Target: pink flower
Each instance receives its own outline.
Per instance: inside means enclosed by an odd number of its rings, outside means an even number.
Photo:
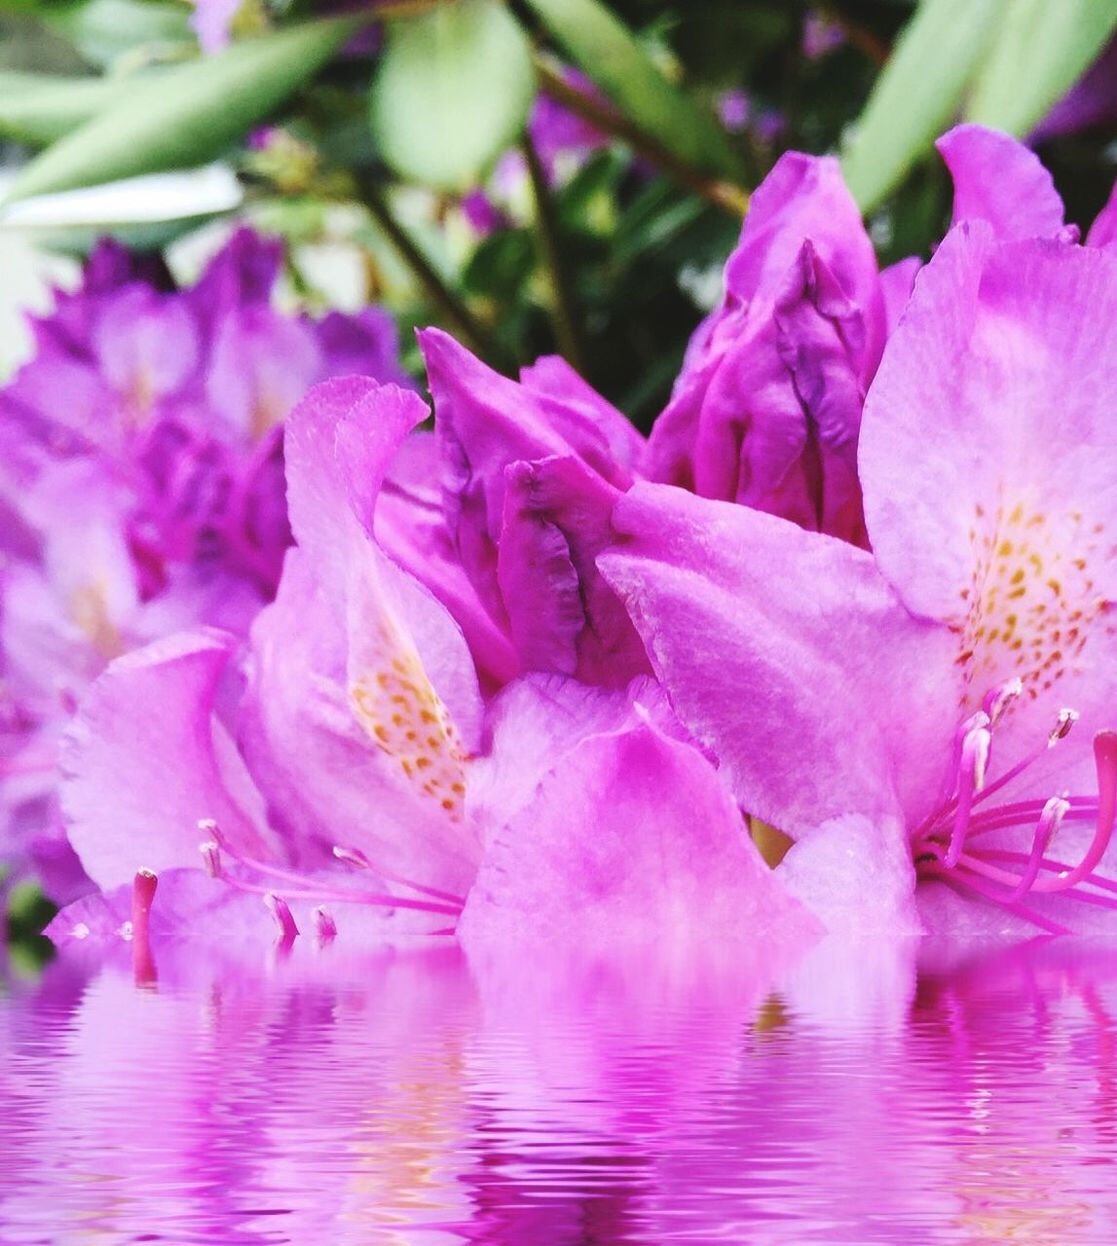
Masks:
[[[615,509],[624,541],[598,562],[632,614],[655,668],[683,722],[718,756],[742,805],[799,840],[776,875],[834,926],[889,921],[916,927],[915,881],[924,924],[1013,923],[1013,914],[1047,930],[1111,919],[1117,888],[1105,875],[1117,796],[1117,737],[1111,733],[1117,669],[1112,605],[1117,591],[1117,481],[1110,397],[1117,383],[1112,327],[1117,310],[1117,263],[1110,255],[1054,240],[997,241],[986,223],[956,227],[916,283],[915,296],[892,336],[866,401],[858,464],[871,554],[755,511],[694,498],[671,488],[637,485]],[[956,895],[995,902],[959,908]]]
[[[267,925],[266,902],[285,942],[306,931],[319,939],[388,937],[393,931],[457,932],[475,947],[513,939],[577,937],[610,944],[712,937],[729,941],[816,927],[794,901],[785,898],[748,837],[740,813],[709,760],[688,741],[648,679],[596,688],[559,673],[522,675],[486,703],[467,641],[445,606],[387,555],[378,536],[377,511],[391,467],[427,409],[414,394],[350,377],[320,386],[299,406],[287,429],[288,504],[298,545],[288,556],[276,601],[255,622],[247,654],[227,632],[187,633],[118,659],[90,691],[68,740],[63,801],[71,844],[107,899],[70,906],[51,928],[56,939],[113,931],[124,919],[133,874],[143,865],[161,876],[152,919],[205,938]],[[454,479],[465,512],[458,525],[484,548],[487,515],[508,515],[484,449],[515,444],[508,410],[482,403],[474,411],[455,410],[450,422],[474,455]],[[518,433],[531,445],[532,412],[527,410]],[[550,591],[528,574],[522,592]]]

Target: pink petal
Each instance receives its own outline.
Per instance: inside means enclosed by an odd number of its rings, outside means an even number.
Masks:
[[[1051,176],[1033,151],[1007,134],[975,124],[964,124],[956,127],[937,140],[936,146],[951,174],[954,184],[953,224],[963,221],[985,221],[1000,241],[1030,238],[1053,237],[1064,228],[1064,208]]]
[[[683,946],[707,940],[779,938],[810,931],[813,922],[785,895],[747,837],[741,816],[708,762],[690,746],[673,741],[648,724],[618,734],[594,737],[582,742],[541,786],[535,799],[490,844],[459,925],[459,937],[469,946],[570,937],[589,948],[636,942]]]
[[[903,607],[864,551],[745,508],[700,499],[666,486],[638,485],[619,503],[613,519],[623,539],[598,560],[602,572],[627,606],[655,669],[683,723],[718,757],[743,808],[798,838],[827,818],[855,812],[871,817],[895,814],[898,808],[925,811],[935,794],[955,727],[958,690],[953,671],[953,639],[947,629],[915,619]]]
[[[62,800],[69,837],[90,877],[103,889],[130,881],[138,868],[198,867],[199,819],[215,818],[228,840],[253,856],[268,851],[262,805],[224,729],[213,718],[221,680],[236,642],[232,637],[216,632],[182,633],[119,658],[92,687],[64,742]]]

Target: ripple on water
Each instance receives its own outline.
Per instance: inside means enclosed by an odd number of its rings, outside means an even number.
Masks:
[[[774,1246],[1011,1242],[1100,1246],[1117,1236],[1117,951],[1060,940],[959,952],[897,949],[891,964],[831,947],[779,973],[704,964],[662,973],[641,964],[467,966],[453,950],[347,959],[330,952],[246,968],[161,960],[157,983],[138,986],[124,967],[57,960],[35,985],[12,980],[0,996],[0,1114],[0,1243],[334,1244],[545,1246],[727,1242]]]

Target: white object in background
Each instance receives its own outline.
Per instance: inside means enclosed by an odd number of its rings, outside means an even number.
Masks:
[[[70,287],[76,285],[80,271],[77,261],[38,249],[24,234],[4,230],[0,235],[0,382],[5,381],[32,353],[32,337],[27,318],[30,313],[44,313],[52,307],[52,288],[57,286]]]
[[[244,195],[235,175],[227,166],[216,164],[190,171],[150,175],[67,192],[33,197],[0,206],[0,230],[17,229],[39,235],[54,245],[83,247],[100,234],[113,233],[136,245],[154,245],[167,239],[191,224],[238,208]],[[14,179],[16,171],[0,173],[0,198]]]

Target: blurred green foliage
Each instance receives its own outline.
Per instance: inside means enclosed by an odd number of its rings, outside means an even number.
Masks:
[[[690,333],[717,296],[719,270],[736,237],[747,196],[786,149],[842,153],[851,184],[868,211],[882,262],[928,252],[949,216],[949,183],[929,149],[937,132],[966,115],[1026,132],[1093,62],[1117,26],[1117,0],[834,0],[389,0],[341,6],[354,19],[343,40],[327,0],[244,0],[229,51],[202,59],[185,4],[166,0],[0,0],[0,133],[15,141],[16,195],[221,158],[237,171],[245,190],[244,215],[291,238],[295,289],[312,302],[333,297],[302,259],[318,248],[342,245],[364,276],[366,296],[388,303],[404,325],[443,322],[503,368],[560,348],[576,359],[592,382],[645,426],[663,405]],[[1114,173],[1113,117],[1041,144],[1073,220],[1089,220],[1107,196]],[[541,89],[568,107],[601,139],[556,155],[531,101]]]

